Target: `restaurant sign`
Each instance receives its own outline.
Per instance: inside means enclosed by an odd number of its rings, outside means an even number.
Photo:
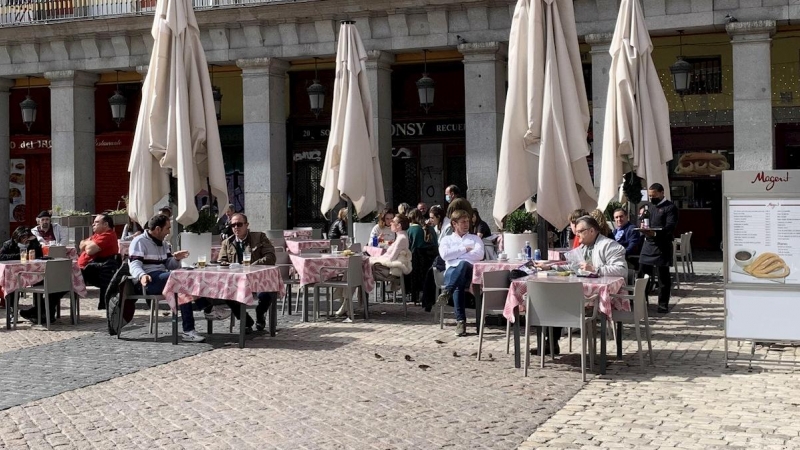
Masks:
[[[399,140],[432,137],[464,137],[466,129],[464,119],[446,120],[408,121],[396,121],[391,123],[391,134],[393,138]],[[312,141],[327,140],[330,133],[330,127],[327,125],[304,125],[295,127],[291,130],[294,141]]]
[[[52,140],[46,136],[30,137],[32,136],[14,136],[10,138],[9,147],[11,150],[18,149],[27,150],[52,149]],[[120,135],[97,136],[95,139],[95,147],[108,149],[121,147],[130,148],[133,138],[133,134],[118,134]]]

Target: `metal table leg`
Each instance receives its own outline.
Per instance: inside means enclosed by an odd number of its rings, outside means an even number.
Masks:
[[[514,347],[515,357],[514,355],[515,368],[520,368],[521,366],[520,344],[519,309],[518,307],[515,307],[513,311],[514,311]]]
[[[273,301],[270,307],[269,317],[269,332],[271,337],[274,337],[276,335],[277,321],[277,300],[275,301]],[[277,299],[277,292],[275,298]],[[291,307],[290,310],[291,312]]]
[[[245,303],[240,303],[240,322],[239,345],[239,349],[244,348],[245,344],[246,319],[247,318],[246,305]]]
[[[480,317],[482,309],[482,303],[481,286],[473,284],[473,288],[472,291],[474,295],[476,307],[475,311],[476,321],[476,334],[480,334],[481,320],[482,318]]]
[[[178,306],[178,296],[179,295],[175,294],[175,307],[172,311],[172,341],[173,345],[178,345],[178,316],[177,312]]]
[[[622,335],[623,327],[621,322],[617,322],[616,325],[616,356],[617,360],[622,360]]]
[[[606,351],[607,351],[606,347],[607,343],[606,340],[607,322],[608,318],[605,314],[601,313],[600,316],[601,320],[600,333],[601,337],[600,354],[600,374],[605,375],[606,373],[606,366],[607,362]]]
[[[303,317],[302,321],[304,322],[308,322],[308,285],[304,285],[302,286],[303,292]]]

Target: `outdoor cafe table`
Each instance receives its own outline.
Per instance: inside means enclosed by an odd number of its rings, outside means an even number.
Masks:
[[[23,262],[16,260],[14,261],[0,261],[0,294],[4,297],[20,288],[33,285],[43,280],[47,260],[38,260]],[[81,297],[87,298],[87,291],[80,268],[78,266],[77,261],[72,259],[72,284],[74,292]],[[7,317],[7,329],[10,329],[11,322],[10,317],[11,308],[6,305]],[[23,273],[18,279],[17,275],[23,272],[36,272],[36,274],[32,273]]]
[[[292,238],[305,238],[310,239],[313,233],[312,230],[284,230],[283,235],[285,239]]]
[[[527,291],[527,281],[554,283],[577,282],[582,282],[584,296],[589,297],[597,295],[599,302],[599,310],[601,314],[601,346],[600,363],[601,373],[605,374],[606,364],[606,320],[612,320],[612,310],[630,311],[630,305],[628,301],[610,295],[615,294],[625,285],[625,279],[621,277],[608,277],[590,278],[573,276],[556,276],[538,277],[533,275],[513,280],[511,283],[503,313],[504,317],[514,324],[515,350],[515,367],[520,368],[519,314],[525,311],[525,295]]]
[[[293,254],[300,254],[302,250],[311,249],[326,250],[330,250],[330,240],[316,239],[292,238],[285,239],[286,249]]]
[[[180,269],[172,271],[162,294],[166,299],[172,311],[173,344],[177,345],[178,337],[177,305],[192,302],[198,297],[205,297],[215,299],[233,300],[239,303],[241,308],[240,319],[240,326],[239,347],[244,349],[244,342],[246,323],[246,306],[254,304],[253,294],[260,292],[276,292],[281,296],[285,293],[285,288],[279,268],[274,266],[254,265],[223,269],[218,266],[208,266],[203,269],[196,269],[192,270]],[[272,301],[270,313],[270,335],[275,336],[277,301]]]
[[[370,256],[380,256],[384,254],[386,250],[386,249],[381,247],[365,246],[367,247],[363,247],[363,251],[369,255]]]
[[[118,243],[119,249],[119,253],[124,259],[129,253],[129,249],[132,241],[127,241],[119,240]],[[212,245],[211,250],[210,261],[217,261],[218,259],[221,248],[221,245]]]
[[[304,289],[304,301],[303,322],[308,322],[308,289],[310,285],[323,281],[321,270],[322,267],[333,267],[347,269],[349,257],[326,254],[316,254],[307,253],[298,255],[290,255],[291,262],[299,277],[300,288]],[[366,293],[371,293],[374,288],[375,283],[373,278],[372,269],[368,257],[362,255],[363,287]],[[368,319],[368,298],[365,302],[365,319]],[[338,275],[342,271],[331,271],[329,270],[325,272],[332,275]]]

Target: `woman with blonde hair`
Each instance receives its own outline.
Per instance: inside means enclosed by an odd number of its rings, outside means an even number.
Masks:
[[[394,212],[386,207],[378,216],[378,222],[371,231],[370,236],[370,243],[373,237],[378,237],[378,239],[386,242],[395,241],[395,232],[391,229],[392,222],[395,216]]]
[[[614,239],[613,231],[608,224],[604,214],[601,210],[595,209],[589,213],[589,216],[596,220],[600,228],[600,233],[605,236]]]
[[[339,210],[336,221],[334,221],[329,230],[329,239],[338,239],[348,234],[347,229],[347,216],[348,208],[344,207]]]

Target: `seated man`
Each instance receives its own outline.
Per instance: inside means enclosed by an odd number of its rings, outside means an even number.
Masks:
[[[169,243],[166,239],[171,229],[170,219],[165,215],[159,214],[149,219],[146,231],[132,240],[129,252],[130,261],[129,265],[131,276],[139,281],[138,285],[143,293],[154,295],[161,295],[170,275],[170,270],[178,269],[180,265],[179,261],[187,257],[190,253],[185,250],[178,251],[173,254]],[[223,319],[227,317],[219,311],[214,310],[212,306],[207,306],[203,298],[196,301],[179,306],[183,327],[182,340],[193,342],[203,342],[206,338],[196,333],[193,312],[193,305],[200,307],[206,306],[205,311],[207,320]]]
[[[3,243],[2,248],[0,248],[0,260],[5,261],[19,261],[21,250],[20,245],[27,245],[27,251],[33,250],[37,258],[42,258],[43,254],[42,248],[39,242],[28,227],[20,226],[15,229],[10,239]],[[20,309],[20,316],[32,322],[36,322],[38,318],[41,323],[46,323],[46,318],[43,311],[38,312],[38,302],[34,302],[34,306],[32,308],[25,310]],[[54,322],[60,304],[60,300],[66,292],[59,292],[57,293],[51,293],[49,297],[50,307],[50,322]],[[6,307],[8,308],[9,318],[13,313],[13,292],[6,294]],[[43,281],[35,284],[41,285]]]
[[[241,213],[235,213],[230,216],[228,224],[234,234],[223,240],[219,256],[219,262],[225,262],[232,263],[237,262],[241,263],[244,252],[248,250],[251,254],[251,265],[275,265],[276,259],[274,247],[264,233],[250,231],[247,217]],[[257,292],[258,303],[256,309],[256,326],[259,331],[266,329],[266,313],[271,305],[275,300],[275,294],[268,292]],[[235,301],[227,300],[226,303],[230,308],[237,320],[241,320],[240,313],[240,303]],[[246,322],[246,333],[252,333],[253,319],[247,313]]]
[[[94,235],[81,241],[79,247],[81,253],[78,259],[78,264],[86,284],[100,288],[100,297],[97,309],[105,309],[105,295],[107,288],[119,265],[116,256],[119,252],[118,240],[113,228],[113,219],[105,214],[97,214],[94,219],[92,226]]]
[[[615,241],[625,248],[626,261],[633,266],[638,266],[638,257],[640,252],[643,239],[643,235],[634,229],[634,225],[629,220],[628,212],[620,207],[614,211],[613,217],[614,217],[615,228],[613,232]]]
[[[580,245],[574,250],[582,256],[582,261],[576,264],[553,265],[537,262],[536,266],[546,271],[553,267],[557,270],[574,270],[578,269],[596,273],[601,276],[610,276],[627,277],[628,270],[625,258],[625,249],[614,240],[602,235],[597,221],[589,216],[582,216],[575,221],[575,232],[580,240]],[[553,327],[553,336],[561,337],[561,327]],[[555,355],[560,353],[558,342],[554,343]],[[549,353],[549,344],[545,342],[545,348]]]
[[[439,254],[445,262],[446,268],[444,279],[444,287],[437,301],[436,306],[444,306],[453,298],[456,320],[456,336],[466,336],[465,291],[471,283],[474,263],[483,259],[484,255],[483,241],[477,236],[469,233],[471,222],[470,213],[464,210],[455,210],[451,216],[451,226],[455,229],[453,233],[442,238],[439,243]]]
[[[39,241],[43,245],[54,240],[59,245],[66,245],[68,241],[68,234],[67,230],[61,228],[60,224],[51,224],[51,212],[44,210],[37,215],[37,224],[39,225],[31,230],[33,234]]]

